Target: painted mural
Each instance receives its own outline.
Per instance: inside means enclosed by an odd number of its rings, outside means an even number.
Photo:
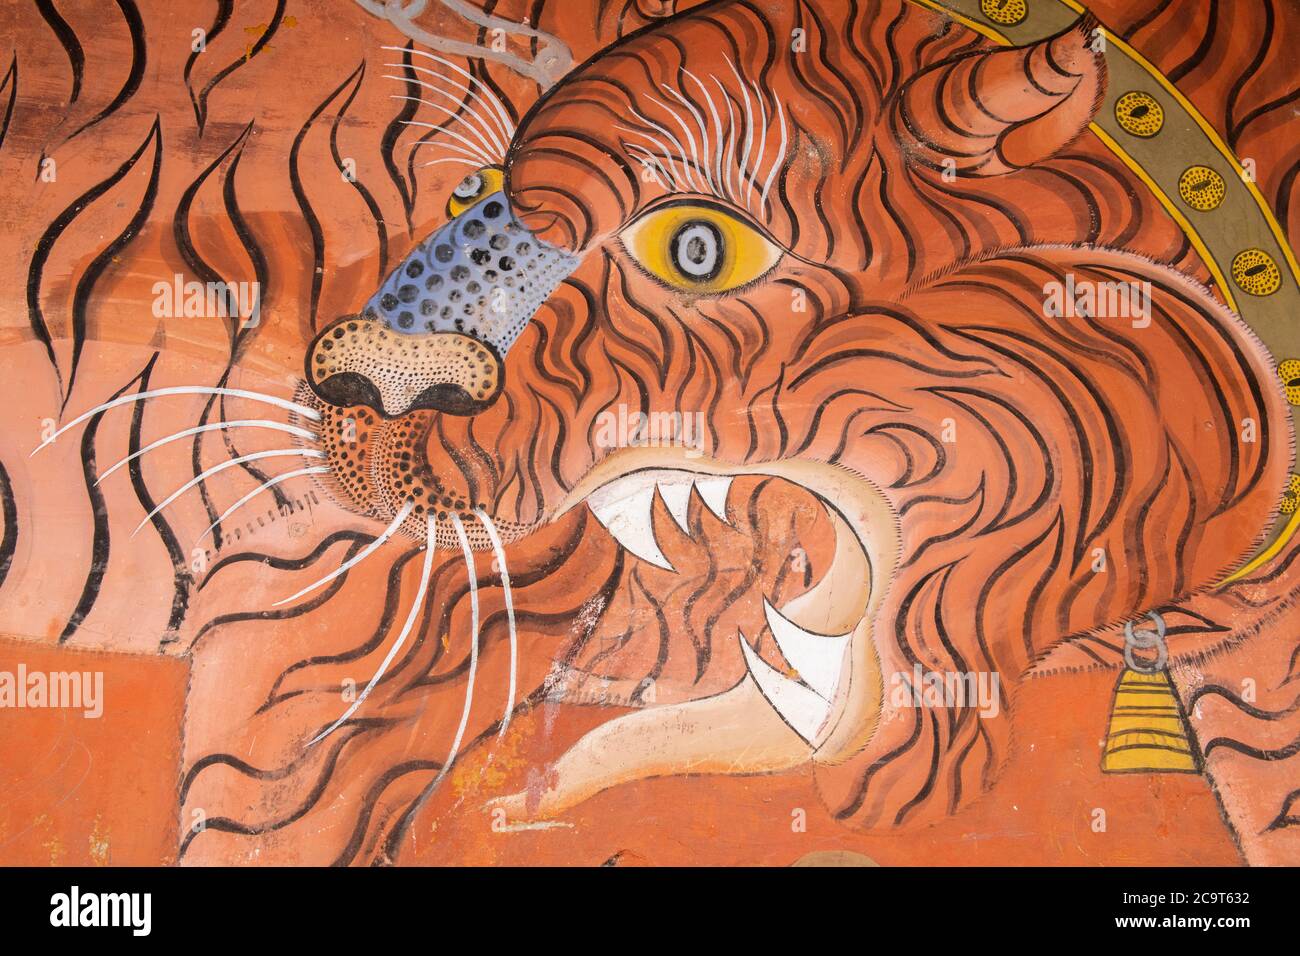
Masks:
[[[0,863],[69,864],[1300,864],[1300,651],[1291,617],[1300,515],[1293,412],[1300,404],[1300,272],[1288,238],[1300,226],[1299,5],[1285,1],[964,0],[22,0],[0,10],[0,176],[4,228],[0,467]]]

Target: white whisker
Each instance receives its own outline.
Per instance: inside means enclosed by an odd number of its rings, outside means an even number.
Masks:
[[[431,511],[427,517],[425,553],[419,585],[410,611],[399,635],[365,688],[338,719],[306,744],[308,748],[331,733],[351,716],[362,705],[385,672],[411,632],[423,604],[431,575],[435,545],[436,520]],[[413,501],[408,501],[408,505],[413,505]],[[474,578],[471,574],[471,587]]]
[[[197,475],[174,492],[147,514],[132,533],[133,538],[151,518],[160,512],[186,492],[204,480],[224,470],[244,463],[271,457],[288,456],[296,456],[314,458],[326,458],[325,452],[297,449],[278,449],[245,455],[225,461]]]
[[[486,511],[481,508],[475,510],[491,542],[496,560],[499,565],[507,616],[510,653],[510,662],[508,696],[498,737],[503,736],[508,728],[515,702],[517,679],[517,635],[511,585],[503,545],[498,532]]]
[[[229,422],[220,422],[188,428],[158,440],[120,460],[99,475],[94,484],[99,484],[121,467],[157,448],[186,437],[213,431],[220,431],[237,428],[256,427],[285,432],[310,441],[316,441],[318,437],[316,433],[294,426],[270,420],[242,420]]]
[[[276,607],[291,602],[324,585],[350,569],[370,555],[393,536],[412,511],[415,504],[413,499],[408,499],[399,510],[391,522],[383,532],[353,557],[328,574],[292,595],[281,600],[274,602],[272,606]]]
[[[430,792],[446,776],[457,757],[469,719],[474,694],[479,645],[479,608],[476,572],[472,552],[462,522],[454,512],[450,514],[467,566],[471,607],[471,636],[470,657],[464,706],[459,725],[448,755],[439,772],[429,786]]]
[[[197,541],[201,542],[205,538],[219,525],[235,511],[250,501],[263,491],[292,478],[314,474],[324,474],[332,470],[327,466],[315,466],[289,472],[272,478],[240,499],[229,508],[198,537]]]
[[[296,412],[313,421],[321,421],[320,413],[309,407],[283,399],[245,390],[200,386],[178,386],[140,392],[120,397],[90,409],[56,431],[33,450],[31,456],[53,442],[62,434],[98,413],[123,405],[151,398],[175,395],[191,394],[232,396],[273,405],[287,410]]]

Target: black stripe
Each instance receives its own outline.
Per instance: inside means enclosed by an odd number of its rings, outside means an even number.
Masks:
[[[52,0],[36,0],[36,4],[41,15],[56,35],[67,56],[72,76],[72,86],[67,105],[75,104],[80,94],[85,61],[84,52],[75,32],[58,11]]]
[[[17,502],[9,475],[3,463],[0,461],[0,506],[2,510],[4,530],[3,537],[0,541],[0,586],[1,588],[11,569],[18,542],[19,530]]]
[[[133,240],[147,221],[156,199],[164,148],[159,116],[155,116],[149,135],[136,154],[137,158],[149,142],[154,140],[154,156],[149,180],[138,208],[122,232],[99,253],[86,269],[77,283],[72,306],[72,324],[73,342],[67,386],[63,401],[64,410],[72,395],[81,354],[86,337],[87,313],[94,288],[102,274],[114,263],[122,249]]]
[[[143,21],[134,0],[116,0],[128,27],[132,46],[132,53],[130,70],[126,81],[112,101],[68,137],[66,142],[99,123],[114,113],[135,94],[141,83],[146,66],[147,54]]]

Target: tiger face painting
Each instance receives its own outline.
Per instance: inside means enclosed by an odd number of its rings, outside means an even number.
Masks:
[[[1015,685],[1057,642],[1134,617],[1213,582],[1247,554],[1271,515],[1291,464],[1281,401],[1265,355],[1232,315],[1184,275],[1120,251],[1040,243],[1015,232],[1013,174],[1067,149],[1091,120],[1107,79],[1087,20],[1032,47],[955,55],[909,74],[881,61],[875,30],[923,39],[933,22],[906,4],[717,3],[631,37],[564,78],[521,121],[498,164],[473,169],[449,197],[449,221],[416,247],[358,311],[324,327],[307,351],[302,401],[319,411],[331,477],[346,504],[440,550],[497,553],[554,522],[583,521],[585,537],[612,537],[607,560],[584,584],[604,623],[614,594],[640,594],[659,611],[657,626],[632,627],[613,648],[594,638],[576,640],[560,663],[559,692],[581,696],[596,682],[624,682],[643,711],[602,724],[561,757],[545,787],[499,800],[511,817],[551,816],[617,783],[684,770],[753,774],[812,762],[837,818],[869,826],[951,811],[981,791],[1003,759]],[[888,719],[887,680],[919,663],[926,672],[999,675],[999,717],[943,719],[923,706],[902,722]],[[731,626],[690,625],[674,593],[701,587],[698,554],[747,531],[756,565],[735,588],[748,605]],[[1152,326],[1090,314],[1046,315],[1043,291],[1070,278],[1151,289]],[[703,408],[707,441],[702,454],[664,445],[602,448],[596,432],[613,406],[677,421]],[[924,788],[885,780],[918,775],[914,757],[877,767],[881,797],[868,792],[867,769],[916,736],[938,768]],[[969,231],[949,205],[971,178],[990,213]],[[802,583],[771,578],[794,544],[809,554]],[[825,61],[789,56],[777,40],[801,28]],[[1124,580],[1092,570],[1095,552],[1124,556]],[[1242,443],[1237,422],[1258,421],[1263,441]],[[769,524],[789,510],[796,536]],[[1206,448],[1205,421],[1223,441]],[[583,323],[569,297],[590,303]],[[1174,527],[1181,546],[1157,546]],[[360,415],[355,442],[341,437]]]
[[[360,4],[381,50],[284,140],[298,208],[324,208],[298,169],[315,136],[343,164],[337,139],[354,96],[372,83],[403,112],[378,121],[386,150],[402,142],[425,166],[388,164],[409,223],[403,246],[364,175],[334,186],[373,211],[384,251],[338,273],[310,264],[253,327],[230,325],[230,363],[205,373],[196,413],[159,411],[195,374],[149,366],[132,383],[71,401],[68,412],[117,403],[171,418],[136,421],[131,460],[189,426],[186,442],[171,446],[185,488],[127,517],[177,538],[161,583],[144,589],[169,611],[166,647],[191,661],[179,797],[181,862],[398,862],[448,818],[479,815],[504,828],[557,826],[596,796],[666,778],[810,776],[826,814],[850,833],[909,832],[963,813],[997,787],[1014,752],[1027,684],[1134,666],[1121,635],[1155,613],[1172,663],[1209,655],[1221,636],[1197,606],[1270,541],[1292,479],[1294,433],[1278,361],[1234,310],[1186,232],[1094,130],[1116,96],[1099,19],[1084,14],[1028,43],[1001,42],[912,0],[718,0],[697,4],[600,4],[594,41],[557,31],[550,12],[495,60],[428,43],[401,4]],[[258,144],[232,126],[225,149],[184,195],[234,222],[233,236],[264,238],[277,228],[239,213],[235,168]],[[231,537],[257,493],[316,499],[306,542]],[[318,262],[340,243],[315,211],[299,233]],[[328,283],[328,304],[273,340],[289,299],[316,308]],[[240,256],[190,239],[178,244],[226,273]],[[526,20],[489,3],[481,31]],[[262,445],[226,424],[278,429]],[[191,541],[207,552],[201,574],[186,569]],[[412,224],[417,182],[431,215]]]

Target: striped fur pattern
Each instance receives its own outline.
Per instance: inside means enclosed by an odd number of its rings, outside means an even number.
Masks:
[[[271,446],[230,431],[175,444],[101,491],[95,470],[184,427],[246,416],[238,400],[141,401],[138,416],[94,418],[84,438],[58,445],[37,480],[12,466],[30,447],[6,437],[1,582],[49,581],[39,600],[59,626],[30,637],[143,652],[189,653],[194,664],[180,782],[183,862],[394,863],[444,814],[472,813],[498,792],[547,790],[547,768],[578,736],[549,730],[558,710],[596,704],[632,714],[723,692],[746,676],[737,631],[776,669],[789,670],[764,621],[762,597],[779,604],[815,589],[833,563],[824,509],[793,483],[759,476],[736,479],[725,526],[693,499],[686,534],[671,540],[676,577],[623,552],[582,508],[550,521],[561,499],[600,459],[598,416],[621,406],[705,413],[712,457],[745,466],[797,458],[836,465],[881,490],[897,519],[900,554],[869,637],[880,672],[991,671],[1001,675],[1000,715],[880,702],[872,717],[808,756],[828,812],[854,829],[906,827],[952,815],[993,787],[1012,747],[1020,683],[1118,663],[1116,627],[1163,608],[1176,656],[1230,668],[1232,614],[1208,608],[1210,586],[1252,548],[1274,515],[1292,463],[1290,430],[1272,359],[1204,284],[1209,276],[1184,236],[1120,163],[1084,134],[1106,77],[1084,44],[1086,23],[1032,49],[998,51],[971,31],[905,0],[744,0],[667,4],[596,0],[585,23],[569,3],[488,3],[489,8],[562,37],[583,65],[546,92],[498,65],[457,60],[476,82],[442,67],[467,124],[498,100],[512,135],[501,161],[514,214],[543,239],[582,258],[511,346],[499,399],[474,416],[361,417],[364,448],[386,467],[352,476],[337,440],[350,409],[323,409],[332,473],[303,540],[288,522],[223,521],[201,572],[191,571],[187,545],[231,504],[273,474],[256,463],[230,469],[129,539],[130,530],[175,486],[222,461]],[[36,417],[163,385],[236,383],[291,393],[317,332],[360,308],[406,253],[445,222],[445,199],[469,165],[420,163],[460,155],[445,113],[423,102],[419,53],[350,10],[374,41],[369,54],[319,35],[298,3],[283,0],[249,49],[240,5],[216,3],[206,56],[169,63],[160,4],[119,0],[120,24],[54,3],[21,25],[13,119],[0,84],[0,163],[7,181],[33,182],[45,151],[66,171],[22,224],[32,255],[0,264],[28,300],[5,345],[25,357],[6,397]],[[1285,51],[1290,21],[1269,1],[1230,33],[1222,6],[1167,0],[1096,11],[1176,80],[1243,155],[1270,156],[1259,182],[1285,224],[1300,216]],[[471,572],[446,525],[416,627],[360,711],[313,749],[301,745],[340,715],[339,686],[366,682],[390,648],[418,587],[420,521],[333,582],[283,607],[273,604],[361,551],[394,516],[412,462],[466,516],[481,504],[503,530],[519,635],[517,719],[499,736],[510,659],[503,573],[476,528]],[[721,296],[669,292],[636,263],[619,236],[641,213],[686,195],[730,208],[783,250],[772,273]],[[149,302],[149,276],[179,269],[198,277],[262,280],[262,324],[154,325],[96,298]],[[1148,328],[1091,316],[1044,317],[1043,286],[1066,278],[1151,283],[1154,321]],[[1260,716],[1247,708],[1207,763],[1290,760],[1288,739],[1250,740]],[[21,516],[57,513],[68,499],[82,507],[87,557],[78,569]],[[309,41],[326,43],[321,76],[283,85],[276,53]],[[445,764],[472,665],[479,681],[461,751],[472,781]],[[1295,802],[1279,782],[1257,813],[1247,786],[1231,799],[1285,831]],[[262,130],[258,100],[276,82],[293,129]],[[1227,601],[1273,601],[1284,586],[1266,572]],[[281,486],[275,516],[290,515],[311,485]],[[63,257],[75,235],[105,237],[90,255]],[[471,593],[481,612],[479,658],[470,664]],[[77,205],[89,192],[143,211],[138,223],[108,202]],[[1035,95],[1007,97],[1016,73],[1034,79]],[[369,157],[350,181],[337,174],[347,157]],[[87,76],[121,94],[93,103]],[[1203,34],[1167,28],[1191,17]],[[28,633],[11,607],[5,627]]]

